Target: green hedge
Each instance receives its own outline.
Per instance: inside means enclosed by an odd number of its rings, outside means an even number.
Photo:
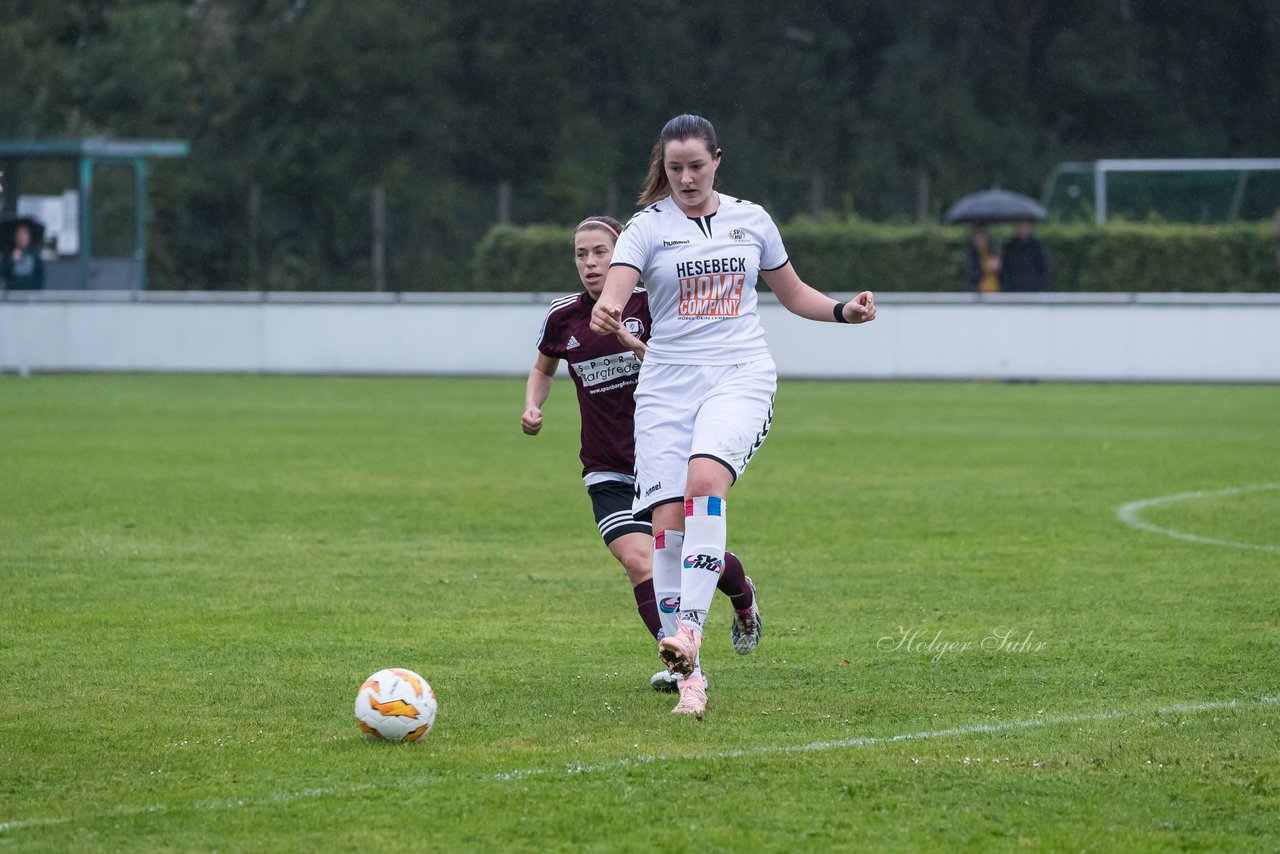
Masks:
[[[491,229],[477,246],[473,263],[474,275],[471,289],[478,291],[570,292],[580,287],[573,258],[573,227],[541,226],[519,227],[499,225]]]
[[[1260,292],[1280,290],[1280,279],[1276,267],[1276,237],[1268,224],[1253,223],[1219,226],[1125,223],[1121,222],[1100,227],[1083,225],[1045,227],[1042,234],[1049,249],[1053,289],[1065,291],[1210,292]]]
[[[1214,226],[1118,222],[1105,225],[1044,225],[1037,233],[1049,248],[1052,290],[1091,292],[1260,292],[1280,290],[1280,276],[1276,268],[1276,238],[1269,222]],[[962,291],[959,269],[967,230],[961,227],[884,225],[862,222],[815,222],[801,219],[780,228],[790,256],[801,278],[818,289],[831,292],[884,291]],[[499,227],[492,229],[477,247],[472,288],[479,291],[572,291],[578,284],[572,258],[571,229],[557,226]],[[1007,227],[992,229],[998,242],[1008,235]]]

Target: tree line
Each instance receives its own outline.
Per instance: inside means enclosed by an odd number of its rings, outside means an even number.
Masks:
[[[186,139],[190,158],[158,164],[152,174],[151,279],[156,288],[370,289],[375,198],[385,199],[388,288],[414,291],[469,276],[473,248],[495,222],[570,224],[593,212],[631,213],[657,131],[672,114],[697,111],[716,123],[724,153],[724,189],[766,205],[780,221],[802,216],[933,222],[962,193],[995,185],[1036,195],[1054,163],[1107,157],[1275,156],[1280,132],[1280,5],[1270,0],[974,0],[961,4],[939,0],[809,0],[696,4],[657,0],[605,4],[588,0],[118,0],[0,0],[0,138],[136,137]]]

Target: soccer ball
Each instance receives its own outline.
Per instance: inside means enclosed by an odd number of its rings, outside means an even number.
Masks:
[[[358,727],[371,738],[378,740],[413,742],[423,739],[430,731],[436,718],[437,702],[434,691],[424,678],[415,672],[401,668],[390,668],[373,673],[361,686],[356,697],[354,709]]]

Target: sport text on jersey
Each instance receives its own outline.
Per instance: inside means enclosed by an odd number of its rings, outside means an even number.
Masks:
[[[740,310],[743,291],[747,280],[745,258],[726,257],[676,263],[676,272],[679,298],[677,310],[679,317],[692,318],[738,317]]]
[[[594,387],[617,380],[633,380],[639,372],[641,364],[634,354],[628,351],[621,353],[570,363],[572,369],[579,378],[583,387],[601,391],[610,390],[617,386],[612,386],[607,389],[594,389]]]

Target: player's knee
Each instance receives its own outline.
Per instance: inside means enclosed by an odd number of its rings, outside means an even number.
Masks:
[[[678,503],[667,503],[653,509],[652,522],[654,533],[671,530],[683,531],[684,515],[684,505],[682,501]]]
[[[693,477],[689,479],[686,492],[689,497],[716,496],[723,498],[727,495],[728,489],[732,482],[731,478],[723,475],[708,473],[701,476]]]
[[[686,495],[690,497],[707,496],[715,496],[724,497],[733,482],[733,473],[721,461],[705,458],[697,458],[690,462],[686,485]]]
[[[619,556],[617,556],[633,586],[644,581],[652,575],[652,556],[639,550],[630,550]]]
[[[687,494],[691,497],[711,496],[717,494],[713,484],[705,477],[700,479],[690,479],[687,488]]]

